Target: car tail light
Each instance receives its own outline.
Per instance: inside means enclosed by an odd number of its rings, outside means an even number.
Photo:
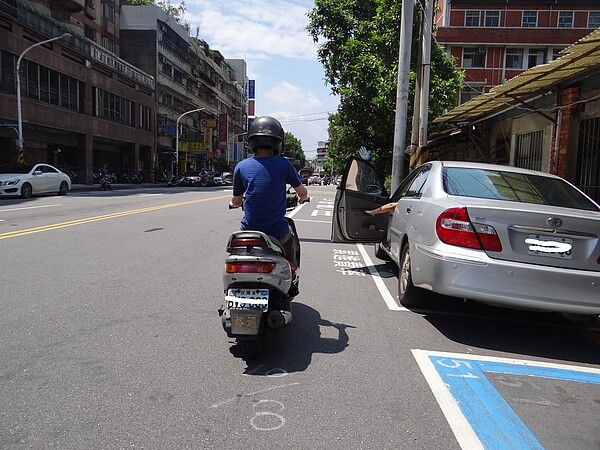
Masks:
[[[458,208],[451,208],[443,212],[438,218],[436,222],[436,232],[440,240],[445,243],[458,246],[497,252],[502,250],[501,244],[495,229],[491,226],[479,223],[471,223],[466,207],[460,207]]]
[[[227,273],[268,273],[272,272],[275,267],[275,263],[255,261],[238,261],[234,262],[230,262],[225,264],[225,268]]]

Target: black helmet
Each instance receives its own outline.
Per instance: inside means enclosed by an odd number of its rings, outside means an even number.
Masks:
[[[255,119],[250,126],[248,130],[248,136],[247,141],[250,148],[251,152],[255,153],[257,147],[269,147],[273,149],[273,153],[276,155],[284,151],[284,131],[282,126],[279,121],[272,117],[268,116],[262,116]]]

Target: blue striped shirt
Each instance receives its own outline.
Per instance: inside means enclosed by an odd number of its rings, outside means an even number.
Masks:
[[[242,230],[254,230],[261,231],[278,239],[285,237],[288,233],[288,224],[285,218],[286,210],[286,184],[296,187],[300,185],[302,181],[298,173],[289,160],[277,155],[265,157],[251,157],[241,161],[235,167],[234,173],[233,196],[239,196],[245,194],[245,198],[243,207],[244,213],[240,228]]]

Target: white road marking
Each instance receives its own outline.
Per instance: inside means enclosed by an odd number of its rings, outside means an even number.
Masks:
[[[0,209],[0,213],[1,212],[20,211],[21,210],[35,209],[51,207],[62,206],[62,204],[50,204],[48,205],[44,205],[34,206],[24,207],[5,209]]]
[[[393,297],[387,288],[383,280],[374,266],[373,263],[362,244],[357,244],[358,249],[360,252],[375,283],[383,299],[390,310],[397,311],[409,311],[408,309],[398,305]]]
[[[306,204],[307,203],[303,203],[298,205],[292,210],[286,216],[290,218],[294,218],[292,217],[299,212]]]
[[[323,223],[331,225],[331,221],[321,221],[317,220],[301,219],[295,219],[296,222],[304,222],[319,223]]]

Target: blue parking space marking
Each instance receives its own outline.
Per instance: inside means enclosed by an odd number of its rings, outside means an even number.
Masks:
[[[462,448],[509,449],[544,449],[542,445],[528,427],[519,417],[487,378],[486,373],[513,375],[521,375],[585,383],[600,384],[600,369],[540,362],[481,356],[419,350],[413,350],[413,354],[432,391]]]

